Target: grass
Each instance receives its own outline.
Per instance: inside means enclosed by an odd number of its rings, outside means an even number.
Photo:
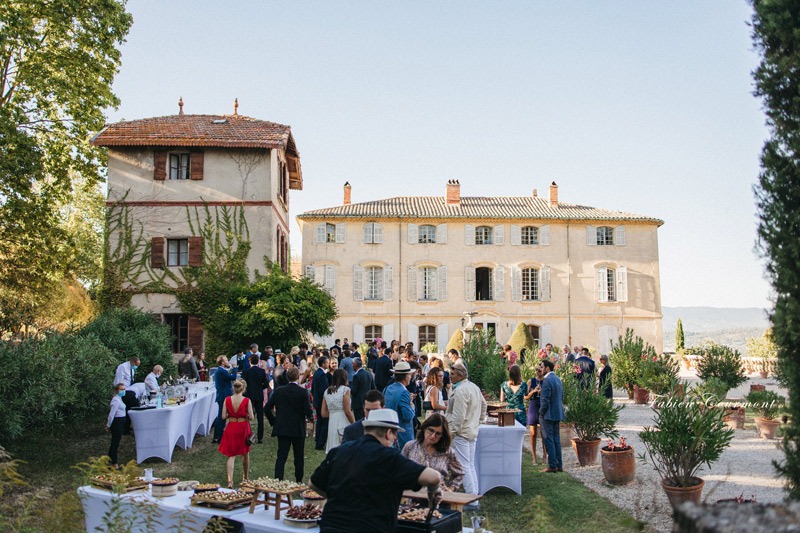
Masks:
[[[642,531],[644,525],[567,474],[544,474],[542,466],[530,465],[530,455],[526,452],[523,456],[522,479],[523,495],[501,488],[492,490],[483,498],[480,511],[464,513],[464,526],[471,526],[470,515],[480,515],[488,518],[487,527],[496,533],[521,531],[542,532],[593,532],[603,530],[622,532]],[[63,512],[70,509],[77,515],[74,521],[60,516],[59,531],[74,531],[80,519],[80,507],[74,489],[84,482],[81,472],[71,467],[92,457],[106,454],[110,437],[98,426],[63,428],[10,445],[8,450],[16,458],[26,461],[19,469],[30,485],[19,490],[28,491],[34,488],[51,488],[54,495],[66,494],[60,504]],[[225,459],[211,442],[210,436],[196,438],[192,449],[184,450],[176,448],[171,465],[157,459],[145,461],[140,467],[154,469],[155,476],[226,484]],[[265,435],[264,444],[254,445],[251,454],[251,477],[273,476],[277,440]],[[314,450],[314,441],[310,438],[306,440],[305,480],[324,458],[324,452]],[[135,444],[133,438],[124,436],[120,447],[119,458],[123,462],[135,457]],[[45,524],[27,531],[52,530],[47,517],[36,517],[34,523]],[[294,479],[294,469],[291,454],[286,466],[286,479]],[[237,459],[234,480],[238,483],[242,476],[242,461]],[[6,502],[15,495],[5,494]],[[572,453],[568,448],[563,453]]]

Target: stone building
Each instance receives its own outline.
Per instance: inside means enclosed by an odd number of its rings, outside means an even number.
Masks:
[[[603,353],[609,352],[610,342],[629,327],[660,351],[662,347],[662,325],[657,228],[664,222],[650,217],[561,202],[556,183],[550,185],[547,199],[534,192],[528,197],[462,197],[459,181],[448,181],[444,196],[398,197],[354,204],[350,203],[351,185],[345,184],[344,205],[305,212],[297,217],[303,236],[303,272],[314,278],[334,295],[339,313],[334,336],[360,341],[376,338],[409,340],[420,346],[432,341],[442,349],[452,333],[471,317],[476,327],[495,332],[498,342],[505,343],[519,322],[525,323],[539,343],[587,345]]]

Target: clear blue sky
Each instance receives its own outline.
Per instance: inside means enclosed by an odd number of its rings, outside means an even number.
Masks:
[[[767,307],[769,292],[761,261],[754,253],[756,218],[752,188],[759,170],[758,155],[767,133],[759,101],[753,98],[751,73],[758,60],[750,41],[750,8],[744,1],[626,2],[236,2],[131,0],[128,5],[135,18],[114,88],[123,103],[109,121],[175,114],[182,95],[187,113],[230,114],[237,96],[241,114],[291,125],[301,156],[305,190],[292,192],[291,215],[341,203],[343,182],[351,181],[354,202],[401,195],[443,194],[447,179],[460,179],[463,195],[526,195],[556,180],[561,201],[650,215],[667,221],[659,230],[663,305],[672,306]],[[300,255],[300,233],[292,222],[292,253]]]

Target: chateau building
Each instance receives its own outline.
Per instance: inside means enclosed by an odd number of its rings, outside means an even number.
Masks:
[[[122,289],[130,293],[132,305],[159,317],[173,329],[173,352],[180,352],[188,345],[199,351],[203,346],[203,331],[198,319],[183,312],[177,298],[170,290],[184,282],[183,269],[220,259],[220,255],[232,253],[243,241],[251,246],[246,262],[251,275],[258,269],[264,271],[264,257],[289,270],[289,191],[303,189],[299,155],[289,126],[239,115],[237,101],[232,115],[184,115],[182,99],[178,115],[120,122],[106,127],[92,139],[92,145],[108,147],[107,247],[106,260],[112,270],[117,269]]]
[[[495,333],[498,342],[505,343],[519,322],[525,323],[539,344],[582,344],[608,354],[611,340],[630,328],[661,352],[663,342],[657,229],[664,221],[646,216],[560,202],[556,183],[550,185],[548,198],[540,197],[535,190],[528,197],[462,197],[458,180],[448,181],[444,196],[401,197],[351,204],[351,185],[345,184],[344,205],[305,212],[297,217],[303,236],[303,274],[312,277],[334,295],[339,312],[334,336],[362,342],[378,337],[414,342],[417,347],[433,342],[442,350],[453,332],[470,319],[475,326]]]

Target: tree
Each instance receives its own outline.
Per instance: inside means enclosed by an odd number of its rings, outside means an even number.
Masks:
[[[445,353],[449,352],[449,350],[454,349],[458,350],[459,352],[463,349],[464,345],[464,335],[463,330],[457,328],[452,335],[445,348]]]
[[[520,321],[516,326],[514,331],[508,341],[507,344],[511,345],[512,349],[516,352],[521,355],[523,349],[526,349],[526,357],[533,359],[535,359],[535,341],[526,324]]]
[[[774,290],[774,306],[771,312],[773,339],[777,347],[779,373],[785,381],[792,399],[800,397],[800,346],[797,341],[800,336],[800,271],[796,268],[800,261],[800,242],[797,238],[800,227],[800,212],[797,208],[800,188],[800,100],[797,96],[800,92],[800,4],[793,0],[752,0],[754,14],[752,19],[753,41],[762,58],[754,73],[756,95],[762,99],[770,134],[761,151],[761,170],[755,192],[759,215],[758,248],[766,260],[767,272]],[[793,401],[789,403],[791,415],[782,444],[786,458],[777,468],[787,479],[790,499],[800,499],[800,402]]]
[[[685,348],[685,340],[683,328],[681,319],[678,317],[676,328],[675,339],[676,349],[676,353],[682,354]]]

